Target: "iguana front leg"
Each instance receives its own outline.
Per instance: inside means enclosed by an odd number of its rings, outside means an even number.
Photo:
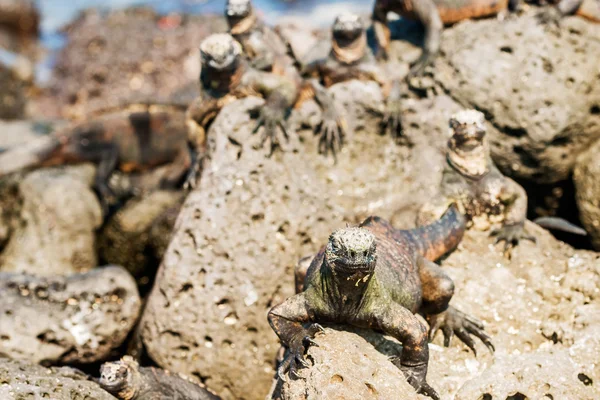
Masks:
[[[314,321],[314,310],[311,309],[305,291],[287,299],[286,301],[279,305],[274,307],[269,311],[268,316],[269,324],[278,336],[283,344],[289,348],[289,353],[280,366],[278,370],[278,376],[285,381],[285,374],[288,369],[291,376],[297,374],[298,365],[308,366],[304,358],[304,354],[309,345],[317,345],[313,340],[315,334],[323,330],[319,324],[313,323],[307,328],[302,325]]]
[[[527,195],[524,189],[518,184],[511,179],[504,177],[502,186],[500,191],[499,198],[500,202],[505,205],[505,215],[504,224],[502,228],[493,231],[491,235],[497,237],[496,242],[505,241],[504,250],[507,255],[510,248],[518,244],[521,239],[530,240],[536,243],[536,237],[524,233],[524,224],[526,219],[527,207]]]
[[[389,50],[391,38],[391,32],[388,26],[388,19],[387,17],[389,10],[381,4],[384,3],[376,0],[372,15],[374,30],[378,46],[376,55],[378,60],[387,60],[389,57]]]
[[[402,109],[402,87],[399,80],[394,80],[391,85],[391,87],[387,96],[386,104],[386,108],[384,113],[383,122],[386,130],[392,137],[397,139],[403,136]]]
[[[413,77],[422,75],[426,67],[432,64],[439,51],[443,25],[436,6],[432,0],[421,0],[413,2],[414,12],[418,20],[421,21],[425,28],[424,50],[418,60],[411,66],[410,75]]]
[[[337,155],[344,143],[344,139],[347,135],[347,124],[345,119],[342,114],[338,110],[333,98],[321,84],[315,78],[309,81],[314,92],[316,101],[322,109],[322,121],[317,127],[316,133],[320,135],[318,148],[318,152],[327,156],[330,150],[336,162],[337,160]]]
[[[381,330],[386,334],[395,338],[402,343],[402,353],[400,359],[400,368],[406,377],[408,383],[415,388],[418,393],[424,394],[434,399],[441,399],[436,391],[426,382],[426,378],[429,358],[427,328],[412,312],[398,304],[393,303],[389,304],[377,304],[370,308],[371,312],[369,324]]]
[[[248,73],[245,79],[252,91],[259,93],[266,99],[266,103],[261,109],[258,121],[253,133],[256,133],[261,127],[265,127],[261,143],[262,146],[269,138],[271,142],[270,156],[273,153],[275,146],[280,145],[277,135],[277,130],[281,129],[285,139],[289,141],[289,137],[285,122],[286,116],[298,95],[298,88],[295,82],[288,77],[274,74],[255,71]]]

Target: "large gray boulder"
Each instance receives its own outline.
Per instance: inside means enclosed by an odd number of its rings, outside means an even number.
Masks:
[[[39,400],[43,399],[60,400],[73,400],[77,399],[94,400],[115,400],[117,399],[105,391],[96,383],[90,380],[88,376],[76,369],[67,367],[59,367],[48,368],[27,362],[5,358],[0,358],[0,397],[4,400],[19,400],[26,399]]]
[[[600,26],[586,21],[578,17],[566,18],[557,32],[539,23],[532,12],[522,17],[503,20],[491,19],[464,22],[444,31],[441,56],[436,64],[436,78],[450,95],[461,104],[484,112],[489,123],[489,133],[494,160],[505,174],[539,183],[554,183],[567,179],[573,168],[577,155],[587,148],[591,142],[600,137],[600,79],[597,56],[600,52]]]
[[[141,305],[141,302],[135,282],[128,272],[121,267],[109,266],[81,274],[73,274],[69,276],[39,277],[23,274],[0,272],[0,354],[16,359],[30,361],[36,363],[89,363],[104,360],[117,348],[122,344],[137,320]]]
[[[598,141],[578,157],[573,174],[573,178],[575,186],[575,194],[581,222],[590,236],[593,245],[596,250],[600,250],[600,160],[598,156],[600,153],[600,141]]]

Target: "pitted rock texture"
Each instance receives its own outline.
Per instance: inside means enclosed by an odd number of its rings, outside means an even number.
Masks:
[[[96,169],[90,164],[82,164],[77,166],[36,170],[30,173],[4,177],[0,182],[1,191],[7,195],[0,198],[0,210],[4,216],[1,225],[9,227],[4,250],[0,255],[0,272],[22,272],[39,275],[66,275],[71,273],[87,271],[97,265],[95,242],[95,230],[102,224],[102,214],[97,197],[91,188]]]
[[[198,188],[187,197],[176,223],[173,238],[165,254],[143,316],[142,329],[143,340],[150,356],[163,368],[201,378],[209,388],[226,399],[254,399],[266,395],[273,372],[273,360],[279,345],[265,318],[269,307],[293,293],[293,267],[302,254],[313,251],[328,236],[330,227],[342,225],[342,214],[327,198],[327,189],[310,170],[298,167],[309,163],[309,159],[300,151],[279,152],[267,159],[267,148],[257,150],[253,147],[260,143],[260,135],[251,135],[255,121],[250,119],[247,111],[262,104],[262,99],[248,98],[225,107],[215,121],[208,134],[210,161],[203,172]]]
[[[90,380],[88,376],[74,368],[64,367],[46,368],[42,366],[21,361],[4,358],[0,358],[0,397],[4,400],[20,400],[24,399],[39,400],[43,399],[60,400],[73,400],[77,399],[94,400],[115,400],[117,399],[105,391],[96,383]]]
[[[311,346],[307,352],[307,358],[312,367],[299,369],[299,379],[289,379],[284,383],[280,381],[272,398],[285,400],[332,399],[358,400],[363,399],[398,399],[415,400],[419,398],[412,387],[407,383],[402,372],[387,358],[399,355],[402,347],[398,342],[367,330],[352,329],[355,333],[327,328],[324,333],[314,338],[320,347]]]
[[[576,193],[575,192],[581,222],[588,233],[591,237],[592,243],[596,250],[600,250],[600,160],[597,158],[600,153],[600,141],[598,141],[586,151],[577,158],[577,162],[574,170],[573,177]]]
[[[472,107],[484,112],[488,121],[492,155],[499,168],[507,175],[539,183],[552,183],[565,180],[572,171],[577,155],[587,148],[591,142],[600,137],[600,71],[596,57],[589,54],[600,54],[600,26],[576,17],[567,18],[562,21],[560,30],[556,31],[538,22],[533,12],[522,17],[504,20],[488,19],[477,21],[466,21],[444,31],[442,48],[443,56],[437,59],[435,76],[450,96],[466,107]]]
[[[108,357],[111,351],[121,345],[137,320],[141,303],[135,281],[123,267],[109,266],[81,274],[73,274],[67,277],[36,277],[24,274],[0,273],[0,295],[2,299],[0,306],[0,353],[14,359],[26,360],[37,363],[89,363],[102,360]]]
[[[600,393],[590,385],[586,385],[581,374],[565,352],[556,353],[537,353],[521,355],[503,356],[498,356],[492,365],[479,377],[465,384],[455,397],[456,400],[489,399],[594,399],[599,397]]]
[[[174,14],[162,16],[148,8],[133,8],[125,10],[118,10],[105,15],[95,11],[88,11],[64,29],[70,41],[58,56],[54,82],[50,95],[55,96],[57,105],[67,115],[84,115],[89,112],[136,98],[166,99],[180,89],[189,87],[192,97],[186,99],[191,101],[197,93],[197,81],[200,67],[198,47],[202,40],[211,33],[224,32],[227,28],[224,18],[210,15],[194,16]]]
[[[98,245],[99,253],[105,262],[112,264],[121,265],[131,272],[138,280],[147,282],[155,271],[171,238],[171,232],[180,208],[185,198],[184,193],[179,191],[156,191],[139,198],[133,198],[107,221],[98,238]]]
[[[333,193],[338,203],[343,205],[353,222],[358,223],[370,215],[376,215],[393,220],[397,226],[414,227],[415,216],[422,203],[436,193],[445,161],[445,149],[449,134],[448,121],[451,115],[462,108],[448,96],[443,95],[428,99],[407,98],[403,102],[403,116],[404,133],[414,145],[411,149],[402,142],[398,143],[388,134],[383,134],[381,127],[382,115],[385,106],[380,88],[373,82],[348,81],[334,85],[329,90],[336,102],[355,128],[354,133],[345,139],[344,146],[338,156],[338,161],[335,165],[331,157],[326,158],[316,153],[318,138],[312,131],[302,130],[300,134],[306,150],[311,156],[311,165]],[[307,101],[291,119],[291,123],[313,128],[321,120],[321,113],[315,101]]]

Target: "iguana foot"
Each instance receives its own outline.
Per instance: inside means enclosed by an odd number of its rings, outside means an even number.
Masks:
[[[194,189],[197,185],[198,178],[200,175],[202,168],[202,158],[198,158],[193,164],[190,169],[184,182],[183,187],[184,190],[190,190]]]
[[[536,17],[539,23],[550,27],[559,28],[561,19],[562,19],[562,15],[560,11],[557,7],[553,6],[549,6],[542,11],[536,15]]]
[[[345,119],[342,117],[324,115],[321,123],[317,126],[316,133],[320,135],[318,149],[319,153],[327,156],[330,150],[335,161],[337,162],[337,154],[343,145],[347,129]]]
[[[504,248],[504,252],[506,253],[514,246],[518,245],[519,241],[523,239],[531,241],[536,244],[537,240],[535,236],[526,234],[524,232],[524,223],[516,223],[518,224],[505,225],[501,228],[497,230],[491,232],[490,236],[496,236],[495,245],[501,241],[505,241]]]
[[[280,379],[286,381],[285,373],[289,371],[290,376],[298,377],[297,371],[299,365],[306,367],[310,366],[309,365],[304,357],[305,352],[310,345],[317,346],[318,348],[318,345],[313,339],[317,333],[325,331],[321,325],[314,323],[309,328],[304,330],[292,338],[288,344],[289,346],[289,352],[279,367],[277,373]]]
[[[452,338],[455,335],[463,342],[477,355],[475,347],[475,343],[471,335],[478,337],[492,353],[496,350],[490,338],[485,332],[483,324],[478,320],[462,312],[451,306],[449,306],[447,310],[441,313],[428,316],[427,318],[430,325],[430,333],[429,337],[430,341],[434,338],[438,330],[442,330],[444,337],[444,346],[447,347],[450,345]]]
[[[426,378],[427,364],[421,364],[423,365],[411,366],[401,365],[400,368],[405,376],[408,383],[416,390],[418,394],[423,394],[435,400],[439,400],[440,398],[437,392],[426,382]]]
[[[403,136],[403,124],[401,112],[401,101],[398,99],[390,99],[387,103],[385,111],[383,117],[383,122],[385,129],[393,138],[398,139]]]
[[[269,157],[273,154],[276,147],[283,148],[277,134],[278,130],[281,130],[286,141],[289,141],[289,136],[286,128],[284,124],[285,118],[285,109],[266,105],[261,110],[257,123],[252,133],[257,133],[260,128],[263,127],[263,131],[261,140],[260,147],[264,147],[265,143],[270,139],[270,148]]]

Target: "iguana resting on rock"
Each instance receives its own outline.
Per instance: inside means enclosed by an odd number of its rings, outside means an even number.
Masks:
[[[300,101],[314,95],[316,100],[323,109],[323,121],[320,128],[320,138],[319,151],[326,153],[331,150],[334,156],[343,143],[346,127],[345,119],[336,110],[332,99],[325,89],[337,83],[355,79],[360,80],[372,80],[381,85],[384,95],[387,99],[384,121],[386,128],[393,136],[398,137],[402,135],[401,102],[401,88],[399,80],[390,80],[387,73],[377,62],[367,44],[366,30],[360,16],[352,13],[344,13],[337,16],[332,27],[332,49],[328,57],[312,62],[304,67],[302,71],[302,76],[314,78],[310,81],[312,87],[302,93]]]
[[[159,165],[170,164],[160,184],[161,188],[174,188],[182,182],[191,164],[191,159],[187,144],[187,131],[185,121],[185,105],[130,104],[129,105],[100,111],[83,122],[75,123],[54,133],[49,137],[44,137],[37,143],[24,145],[2,153],[0,157],[0,177],[25,168],[40,167],[70,163],[92,162],[97,164],[95,187],[106,212],[107,200],[113,195],[108,185],[108,179],[116,168],[124,172],[142,171]]]
[[[359,227],[342,229],[332,233],[326,246],[316,255],[307,271],[303,291],[271,309],[268,315],[270,325],[290,352],[279,367],[278,374],[283,379],[287,368],[293,376],[299,365],[305,365],[304,352],[309,345],[314,344],[312,338],[321,328],[319,323],[345,323],[355,326],[380,330],[401,341],[403,348],[400,360],[400,368],[410,384],[419,391],[439,400],[436,391],[427,384],[426,379],[429,358],[426,327],[414,313],[421,313],[429,320],[432,335],[441,328],[448,346],[454,333],[475,352],[475,344],[471,334],[481,339],[490,350],[494,348],[481,323],[449,305],[454,289],[454,283],[434,261],[457,246],[462,237],[465,227],[464,217],[452,206],[441,219],[428,226],[411,230],[397,230],[380,217],[369,217]]]
[[[200,46],[201,60],[202,64],[200,78],[200,95],[190,106],[187,111],[188,139],[191,145],[200,155],[196,161],[187,182],[188,186],[195,186],[196,177],[200,169],[204,150],[206,132],[209,126],[222,108],[235,100],[249,96],[260,96],[266,98],[266,103],[261,109],[257,125],[254,132],[264,125],[265,130],[262,137],[262,145],[270,137],[272,153],[277,142],[277,129],[281,129],[287,139],[288,134],[284,124],[287,113],[296,100],[298,89],[297,83],[292,79],[284,76],[257,70],[249,66],[242,53],[241,45],[229,34],[213,34],[206,38]]]
[[[422,55],[411,68],[411,75],[419,75],[424,71],[425,67],[431,64],[439,52],[441,33],[444,25],[449,25],[466,19],[483,17],[495,15],[507,9],[516,10],[520,0],[376,0],[372,15],[376,39],[379,45],[378,56],[384,58],[388,57],[391,33],[388,25],[388,12],[394,12],[404,18],[415,19],[419,21],[424,25],[425,31],[424,47]]]
[[[502,228],[491,233],[497,236],[497,241],[505,241],[505,251],[522,239],[535,241],[535,237],[524,233],[524,225],[527,214],[527,195],[524,189],[511,179],[502,175],[492,161],[486,134],[484,115],[477,110],[464,110],[452,116],[449,123],[452,130],[452,135],[448,143],[447,160],[443,175],[439,193],[433,200],[422,207],[417,217],[417,225],[424,225],[439,218],[451,204],[456,204],[461,212],[465,215],[468,225],[484,223],[486,228],[491,223],[503,223]],[[586,235],[585,231],[561,219],[545,217],[534,221],[544,227],[562,230],[577,234]]]
[[[275,31],[258,19],[254,10],[251,0],[228,0],[226,4],[225,14],[229,27],[229,33],[241,44],[243,52],[249,60],[250,66],[259,70],[271,72],[281,75],[286,75],[299,81],[299,76],[298,72],[294,66],[295,61],[289,54],[287,45],[284,41]]]
[[[161,369],[150,367],[140,367],[138,363],[129,356],[125,356],[120,361],[104,363],[101,367],[101,376],[98,382],[103,389],[122,400],[161,400],[165,399],[174,400],[217,400],[221,399],[204,388],[185,379],[180,376]]]
[[[571,15],[577,15],[593,22],[600,23],[600,0],[560,0],[557,5],[551,7],[540,14],[540,18],[543,22],[547,23],[551,22],[557,24],[564,17]]]

